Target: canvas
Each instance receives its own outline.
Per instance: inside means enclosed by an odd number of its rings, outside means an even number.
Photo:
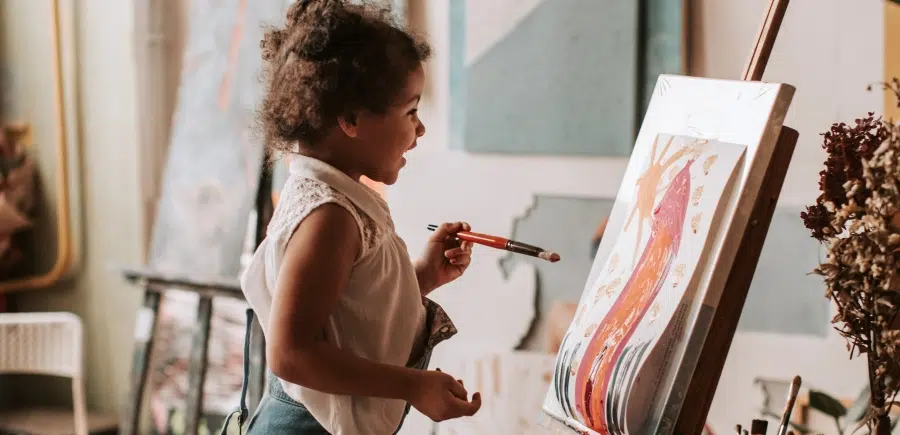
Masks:
[[[583,294],[577,313],[563,341],[554,371],[554,396],[557,414],[602,433],[637,433],[653,415],[646,415],[652,408],[653,398],[658,396],[660,367],[667,365],[671,346],[678,346],[683,326],[685,307],[693,303],[689,288],[721,205],[726,202],[736,166],[743,156],[744,146],[681,136],[657,135],[644,171],[637,181],[638,191],[624,228],[591,291]],[[640,404],[626,409],[625,403]]]
[[[637,97],[638,3],[609,0],[451,0],[450,33],[451,147],[474,152],[528,154],[579,154],[617,156],[628,155],[634,136]],[[596,73],[602,69],[602,78]]]
[[[605,232],[576,312],[557,357],[554,378],[543,405],[544,412],[576,431],[604,434],[669,433],[680,410],[682,393],[689,381],[709,325],[766,170],[794,89],[787,85],[684,77],[666,75],[659,78]]]

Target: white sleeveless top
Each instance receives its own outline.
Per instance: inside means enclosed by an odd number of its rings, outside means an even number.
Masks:
[[[242,277],[241,284],[244,295],[257,316],[266,336],[277,275],[288,240],[302,220],[318,206],[328,203],[336,204],[346,209],[357,221],[361,239],[361,252],[353,267],[348,284],[326,326],[326,340],[340,348],[372,361],[405,367],[413,354],[417,355],[456,332],[443,310],[436,316],[430,309],[426,317],[426,306],[434,303],[421,296],[414,268],[403,240],[396,234],[387,204],[372,190],[333,167],[317,159],[296,155],[292,159],[290,174],[284,186],[265,238],[254,254]],[[403,400],[331,395],[280,380],[285,392],[295,400],[303,404],[328,432],[335,435],[392,434],[402,419],[406,404]]]

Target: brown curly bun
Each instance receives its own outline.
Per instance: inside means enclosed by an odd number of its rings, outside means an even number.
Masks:
[[[271,150],[282,152],[296,152],[298,145],[312,147],[335,126],[338,118],[355,110],[367,110],[382,114],[405,86],[408,75],[430,56],[431,48],[395,22],[390,7],[381,2],[338,0],[299,0],[289,7],[283,27],[269,28],[260,44],[266,72],[266,91],[260,106],[260,122],[266,144]]]

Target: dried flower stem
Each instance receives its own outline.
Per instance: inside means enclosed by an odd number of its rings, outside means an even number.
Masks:
[[[838,313],[832,320],[834,327],[847,341],[850,356],[866,354],[870,389],[870,408],[866,422],[870,430],[879,435],[890,433],[890,422],[887,414],[894,403],[893,399],[900,391],[900,331],[891,329],[900,308],[900,125],[884,121],[870,112],[867,117],[855,120],[853,127],[843,123],[834,124],[824,135],[823,147],[828,155],[819,182],[821,194],[814,204],[801,213],[801,217],[814,238],[828,244],[827,260],[813,271],[824,277],[827,298],[836,304]],[[883,86],[896,94],[900,106],[900,80],[894,79]]]

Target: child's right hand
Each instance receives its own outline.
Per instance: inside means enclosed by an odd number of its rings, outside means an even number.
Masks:
[[[481,408],[481,397],[479,392],[474,393],[471,402],[467,400],[467,392],[462,383],[451,376],[438,370],[432,371],[422,371],[418,378],[409,403],[423,414],[437,422],[467,416],[472,416]]]

